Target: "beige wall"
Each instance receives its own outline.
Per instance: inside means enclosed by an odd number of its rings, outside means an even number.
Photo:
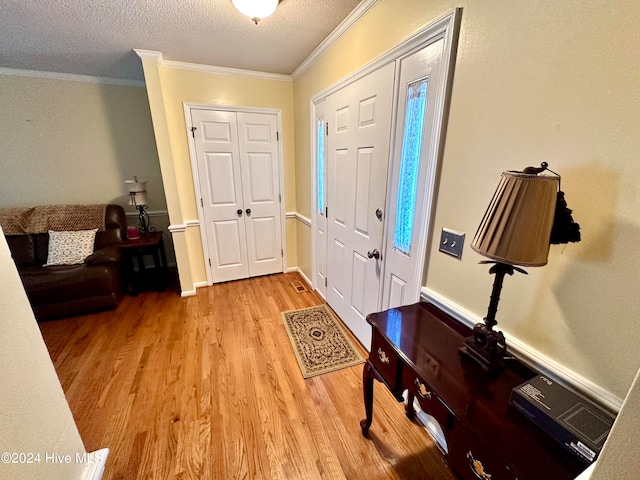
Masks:
[[[84,203],[113,203],[122,205],[128,214],[127,223],[138,226],[137,213],[134,207],[128,205],[127,189],[124,181],[135,176],[148,181],[148,195],[152,226],[165,231],[168,224],[165,196],[154,138],[146,91],[143,86],[117,85],[72,79],[77,77],[49,78],[10,74],[0,73],[0,103],[2,107],[0,118],[0,207]],[[174,263],[173,247],[165,241],[168,262]]]
[[[390,0],[382,0],[353,27],[349,30],[307,70],[294,81],[295,153],[296,197],[297,212],[311,219],[311,155],[309,119],[310,115],[310,100],[313,96],[334,84],[344,77],[373,60],[405,40],[425,25],[453,9],[448,1],[439,1],[431,2],[427,5],[422,1]],[[308,278],[312,279],[311,236],[311,228],[298,221],[298,249],[297,253],[298,265]]]
[[[309,98],[397,44],[422,26],[460,5],[463,11],[447,136],[435,211],[434,232],[445,226],[468,234],[461,262],[436,251],[435,244],[427,254],[425,287],[480,320],[485,315],[492,281],[485,267],[477,264],[482,258],[468,247],[502,171],[547,162],[563,176],[562,185],[568,202],[582,228],[583,242],[566,246],[553,246],[548,266],[506,279],[498,313],[499,327],[510,337],[575,375],[579,381],[623,399],[638,368],[639,323],[640,257],[634,244],[640,224],[639,170],[636,155],[640,148],[640,96],[636,95],[640,32],[635,21],[640,12],[637,1],[546,1],[533,3],[521,0],[497,4],[491,0],[444,1],[382,0],[294,83],[296,148],[296,188],[298,212],[310,216]],[[298,227],[298,260],[305,270],[310,264],[310,235],[303,235]]]
[[[640,447],[638,432],[640,428],[640,417],[638,413],[640,409],[640,370],[633,383],[598,459],[593,473],[590,478],[594,480],[630,479],[637,478],[640,467],[640,458],[637,454]]]
[[[154,141],[148,102],[144,87],[114,85],[90,82],[0,74],[0,102],[2,106],[0,118],[0,168],[0,207],[13,206],[27,206],[52,203],[116,203],[125,206],[125,211],[136,212],[127,203],[125,180],[135,176],[148,180],[150,210],[166,210],[166,205]]]
[[[165,184],[171,224],[179,224],[198,219],[198,215],[183,104],[188,103],[279,109],[282,113],[284,166],[284,202],[286,211],[295,211],[295,168],[293,159],[294,143],[292,82],[286,81],[185,70],[162,65],[153,59],[143,58],[143,64],[154,124],[161,123],[169,141],[157,144]],[[206,281],[205,263],[199,226],[194,226],[174,235],[182,291],[192,291],[196,285]],[[288,263],[295,265],[296,238],[291,235],[290,219],[285,229],[287,233]],[[188,265],[188,270],[182,269],[182,265]]]
[[[29,452],[40,455],[40,463],[25,464],[0,462],[0,478],[16,480],[59,480],[80,479],[85,466],[76,462],[76,453],[83,454],[85,450],[53,365],[23,288],[3,234],[0,229],[0,298],[0,356],[2,391],[0,398],[0,452]],[[47,462],[46,454],[55,453],[62,456],[71,454],[71,464]]]

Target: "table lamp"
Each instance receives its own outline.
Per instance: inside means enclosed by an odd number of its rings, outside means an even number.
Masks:
[[[474,360],[489,372],[502,368],[506,350],[506,343],[503,333],[492,328],[497,324],[495,317],[505,274],[513,275],[514,271],[527,274],[520,266],[534,267],[546,265],[553,230],[567,230],[567,221],[576,233],[580,226],[574,223],[564,201],[564,194],[560,190],[560,176],[549,170],[546,162],[539,167],[528,167],[521,171],[505,171],[471,244],[471,249],[491,260],[479,262],[493,264],[488,273],[495,275],[488,311],[483,323],[476,324],[472,335],[466,338],[464,345],[459,348],[461,354]],[[566,243],[570,241],[579,241],[579,232],[576,239],[564,238],[553,243]],[[554,218],[563,222],[562,226],[554,225]],[[557,206],[562,215],[556,214]],[[546,171],[554,175],[541,174]]]
[[[150,219],[146,210],[148,205],[147,204],[146,181],[139,181],[135,175],[133,180],[127,180],[124,182],[128,185],[129,205],[135,206],[139,213],[138,215],[140,226],[137,230],[142,234],[149,232],[156,232],[155,228],[150,226]]]

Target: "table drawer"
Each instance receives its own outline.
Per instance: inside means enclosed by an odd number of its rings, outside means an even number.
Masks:
[[[402,385],[410,391],[418,400],[423,411],[436,419],[443,430],[449,428],[452,419],[452,415],[447,408],[429,385],[419,376],[409,368],[405,368],[402,374]]]
[[[369,356],[370,361],[378,372],[393,392],[397,393],[401,387],[400,380],[400,375],[402,367],[402,363],[399,359],[395,350],[391,347],[383,336],[375,330],[373,332],[372,347]]]
[[[447,459],[448,463],[458,474],[464,480],[524,480],[497,455],[484,445],[470,432],[461,424],[456,422],[451,433],[450,439],[449,452]]]

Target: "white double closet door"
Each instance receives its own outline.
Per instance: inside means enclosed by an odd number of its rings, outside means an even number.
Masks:
[[[425,48],[378,69],[333,93],[316,107],[316,121],[319,126],[326,118],[328,135],[323,139],[321,129],[316,132],[317,144],[326,143],[326,149],[315,150],[326,160],[326,185],[315,190],[326,193],[327,211],[317,211],[314,231],[316,247],[314,281],[319,292],[363,345],[369,349],[371,341],[371,328],[366,322],[366,316],[370,313],[419,300],[426,244],[424,237],[428,220],[435,167],[438,126],[433,114],[438,108],[435,101],[442,77],[442,62],[443,40],[438,40]],[[318,181],[322,181],[322,172],[318,169]]]
[[[199,188],[201,225],[205,255],[213,283],[275,273],[283,271],[282,224],[277,118],[275,114],[196,109],[191,109],[191,117],[194,148],[197,166],[197,183]]]

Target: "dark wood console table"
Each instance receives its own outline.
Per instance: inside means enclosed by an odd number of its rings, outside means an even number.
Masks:
[[[435,418],[443,429],[448,448],[447,463],[464,480],[556,480],[573,479],[587,467],[507,403],[511,389],[538,374],[516,360],[508,362],[506,368],[497,374],[488,374],[472,361],[459,355],[458,348],[472,331],[444,313],[432,304],[423,302],[369,315],[366,320],[373,326],[372,348],[363,372],[363,383],[366,418],[360,422],[363,434],[367,437],[373,415],[373,379],[384,383],[398,401],[404,401],[402,394],[406,388],[409,392],[407,416],[413,416],[413,399],[417,398],[423,410]]]

